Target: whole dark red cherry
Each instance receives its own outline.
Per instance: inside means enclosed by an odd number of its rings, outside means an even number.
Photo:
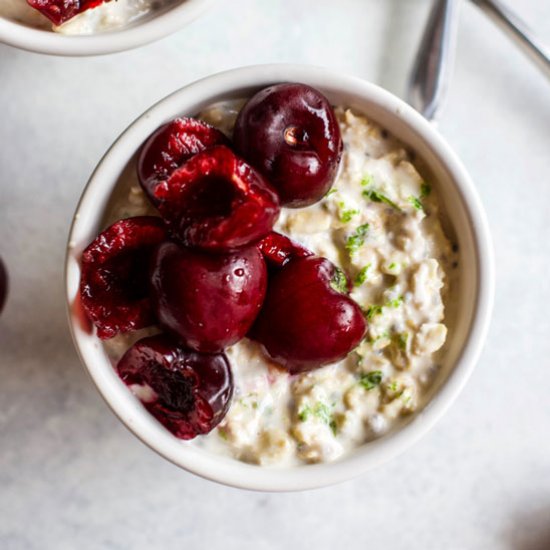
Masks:
[[[294,258],[312,256],[313,252],[304,247],[300,244],[292,240],[288,237],[275,231],[272,231],[256,244],[263,255],[268,265],[275,268],[281,267]]]
[[[253,96],[240,111],[234,129],[234,140],[237,151],[249,162],[267,177],[278,193],[282,205],[289,207],[303,207],[315,203],[325,195],[332,185],[336,177],[343,147],[339,126],[333,110],[327,99],[318,90],[303,84],[286,83],[272,86],[262,90]]]
[[[267,269],[261,254],[254,245],[232,253],[214,255],[182,247],[172,242],[160,244],[155,254],[151,279],[155,311],[161,326],[175,335],[189,348],[202,352],[217,352],[237,342],[245,336],[258,314],[264,299],[267,285]]]
[[[56,25],[60,25],[79,14],[87,10],[103,4],[105,0],[27,0],[29,5],[39,11]]]
[[[6,299],[8,290],[8,278],[7,271],[5,267],[4,263],[0,257],[0,313],[1,313],[5,304]]]
[[[250,244],[265,236],[272,228],[279,214],[279,203],[278,196],[262,175],[224,146],[215,146],[192,157],[179,168],[172,173],[168,179],[157,186],[156,195],[160,202],[158,208],[176,238],[185,245],[216,252],[233,250]]]
[[[145,216],[119,220],[104,231],[85,249],[82,255],[81,267],[80,295],[83,308],[89,318],[97,328],[97,336],[102,339],[108,339],[121,332],[126,332],[149,326],[155,322],[149,289],[149,274],[151,257],[156,246],[167,239],[167,232],[162,220],[156,217]]]
[[[209,432],[220,422],[228,411],[233,391],[233,379],[229,363],[225,354],[202,354],[184,349],[167,335],[158,335],[140,340],[131,347],[120,360],[117,366],[119,376],[129,386],[148,386],[153,392],[140,392],[141,401],[148,411],[176,437],[187,440]]]
[[[229,144],[229,141],[222,132],[200,120],[184,117],[176,119],[161,127],[150,136],[143,146],[138,157],[137,170],[139,182],[153,204],[158,205],[159,199],[156,195],[156,190],[159,183],[167,179],[177,168],[194,155],[216,145]]]
[[[312,370],[342,359],[359,344],[366,331],[366,323],[360,307],[347,295],[349,283],[345,274],[325,258],[313,257],[306,257],[291,260],[271,277],[265,301],[259,316],[251,332],[251,337],[261,343],[267,354],[293,374]]]

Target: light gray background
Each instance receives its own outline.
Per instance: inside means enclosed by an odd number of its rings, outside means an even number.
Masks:
[[[184,84],[222,69],[260,62],[287,61],[326,65],[365,77],[400,95],[430,2],[426,0],[226,0],[201,19],[170,38],[137,51],[97,59],[52,59],[0,46],[0,252],[11,269],[11,296],[0,324],[0,549],[184,548],[261,550],[275,548],[344,548],[449,550],[476,549],[544,550],[550,549],[550,227],[550,85],[473,6],[463,6],[455,77],[440,129],[473,174],[488,213],[496,247],[497,287],[494,319],[483,357],[466,391],[433,431],[405,455],[353,482],[314,492],[275,495],[247,493],[206,482],[171,466],[132,437],[105,406],[77,359],[68,334],[62,291],[62,270],[65,241],[72,213],[83,187],[96,162],[118,134],[148,106]],[[550,1],[524,0],[513,2],[540,35],[550,43]]]

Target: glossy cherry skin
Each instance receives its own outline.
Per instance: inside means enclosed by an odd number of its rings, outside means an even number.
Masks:
[[[5,267],[4,263],[0,257],[0,313],[1,313],[5,304],[7,296],[8,288],[8,278],[7,271]]]
[[[302,257],[312,256],[313,252],[304,247],[300,244],[292,240],[288,237],[275,231],[272,231],[256,244],[263,255],[269,267],[276,268],[280,268],[292,259]]]
[[[253,96],[240,111],[234,130],[234,140],[237,151],[249,162],[267,177],[278,193],[282,205],[289,207],[305,207],[321,199],[331,187],[336,177],[343,149],[342,139],[337,119],[329,102],[320,92],[306,85],[287,83],[272,86],[262,90]]]
[[[316,257],[305,257],[291,260],[271,277],[265,301],[259,316],[251,332],[251,337],[261,343],[267,354],[293,374],[312,370],[342,359],[359,344],[366,331],[366,323],[361,309],[348,295],[334,288],[334,282],[338,280],[335,266],[328,259]]]
[[[246,246],[265,236],[272,228],[279,215],[279,203],[277,195],[267,182],[264,177],[225,146],[216,146],[194,156],[172,173],[168,179],[157,187],[156,195],[160,202],[158,208],[176,238],[184,245],[215,252],[225,252]]]
[[[158,335],[140,340],[131,347],[120,360],[117,366],[118,375],[129,386],[147,386],[154,391],[140,391],[141,400],[146,409],[176,437],[187,440],[209,432],[220,422],[228,411],[233,391],[233,379],[229,363],[225,354],[202,354],[184,349],[167,335]]]
[[[265,296],[267,281],[267,269],[261,254],[254,245],[232,253],[215,255],[189,249],[170,242],[159,246],[155,254],[151,279],[156,313],[161,326],[175,335],[189,348],[202,352],[217,352],[239,341],[248,331],[259,312]]]
[[[89,318],[96,327],[98,338],[108,339],[121,332],[127,332],[154,324],[155,320],[149,292],[149,273],[151,257],[156,246],[167,239],[167,232],[162,219],[156,217],[144,216],[119,220],[100,234],[83,252],[81,263],[80,295],[83,308]]]
[[[144,144],[139,154],[137,170],[139,182],[153,204],[157,206],[160,200],[156,193],[158,185],[165,180],[180,166],[196,154],[216,145],[228,145],[229,141],[222,132],[200,120],[185,117],[177,118],[161,127],[155,132],[150,137]]]
[[[106,0],[26,0],[29,5],[42,13],[46,17],[51,20],[53,24],[58,26],[79,14],[87,10],[103,4]]]

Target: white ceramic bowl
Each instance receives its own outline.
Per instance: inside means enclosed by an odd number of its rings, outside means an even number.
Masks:
[[[162,38],[180,29],[195,19],[217,0],[184,0],[180,3],[166,10],[161,10],[150,17],[146,16],[127,26],[120,29],[91,35],[71,36],[61,34],[48,30],[38,29],[0,16],[0,41],[19,48],[40,53],[64,56],[87,56],[114,53],[138,47]]]
[[[467,381],[479,356],[487,331],[492,307],[493,289],[493,259],[488,226],[474,185],[457,157],[434,128],[415,111],[399,99],[381,88],[357,78],[314,67],[289,65],[265,65],[237,69],[212,76],[187,86],[161,101],[138,118],[117,140],[98,165],[81,198],[70,233],[66,270],[66,280],[71,330],[78,353],[103,397],[120,419],[137,437],[170,461],[203,477],[230,485],[249,489],[279,491],[320,487],[352,478],[404,451],[431,428],[452,403]],[[152,417],[119,379],[98,339],[82,329],[74,306],[80,277],[79,259],[82,251],[99,233],[103,214],[119,177],[125,168],[132,165],[137,148],[158,126],[179,115],[193,115],[210,104],[223,99],[247,97],[260,88],[281,81],[305,82],[321,90],[334,103],[348,106],[368,115],[413,149],[428,167],[446,214],[448,228],[459,244],[461,257],[460,287],[453,290],[458,302],[450,314],[454,318],[440,376],[434,385],[429,403],[398,429],[373,442],[368,443],[336,462],[283,469],[255,466],[213,454],[175,438]]]

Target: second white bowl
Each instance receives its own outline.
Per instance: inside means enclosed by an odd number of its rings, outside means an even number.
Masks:
[[[49,30],[38,29],[0,16],[0,41],[19,48],[40,53],[63,56],[88,56],[114,53],[138,47],[160,39],[184,27],[200,15],[217,0],[182,0],[179,4],[150,16],[146,16],[120,29],[90,35],[76,36],[63,35]]]

